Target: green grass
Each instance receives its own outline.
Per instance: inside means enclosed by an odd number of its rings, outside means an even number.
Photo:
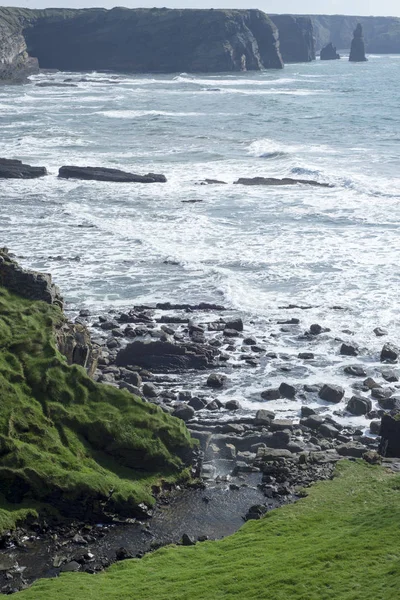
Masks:
[[[38,581],[29,589],[13,596],[17,600],[179,600],[397,600],[400,596],[400,477],[362,462],[343,462],[338,467],[336,477],[331,481],[319,483],[309,490],[309,496],[292,505],[271,512],[261,521],[248,522],[234,535],[221,541],[198,544],[194,547],[168,547],[146,556],[141,560],[131,560],[116,564],[104,573],[94,576],[78,573],[61,575],[58,579]]]
[[[151,489],[160,479],[179,478],[184,466],[183,460],[188,454],[193,443],[183,422],[167,415],[154,405],[146,403],[125,391],[94,383],[80,366],[67,366],[66,360],[55,348],[54,329],[64,318],[59,308],[40,302],[34,302],[12,295],[0,286],[0,471],[1,489],[6,501],[16,505],[12,511],[0,498],[0,532],[21,519],[25,510],[47,502],[64,514],[82,518],[114,511],[130,516],[140,502],[153,503]]]

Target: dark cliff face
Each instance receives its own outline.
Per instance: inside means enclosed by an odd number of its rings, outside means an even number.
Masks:
[[[354,32],[354,36],[351,45],[349,60],[352,62],[363,62],[367,61],[365,53],[365,47],[362,27],[360,23],[358,23],[356,28]]]
[[[75,71],[96,70],[110,70],[126,72],[209,72],[258,70],[266,68],[282,68],[283,64],[279,49],[278,33],[275,26],[265,14],[257,10],[203,10],[131,9],[116,8],[111,10],[99,9],[76,10],[48,9],[40,11],[19,9],[7,9],[14,12],[14,32],[22,41],[31,56],[37,57],[41,67]],[[9,45],[10,36],[6,36],[2,44]],[[0,27],[2,20],[2,13],[0,8]]]
[[[360,23],[362,27],[364,35],[366,48],[369,53],[400,53],[400,18],[390,17],[362,17],[333,15],[335,16],[312,15],[311,19],[313,23],[317,50],[319,50],[324,46],[331,41],[339,49],[349,49],[353,38],[353,33],[358,23]]]
[[[313,24],[309,17],[300,17],[289,15],[271,15],[270,18],[278,28],[279,34],[280,48],[283,60],[286,63],[309,62],[313,61],[316,57],[315,50]]]

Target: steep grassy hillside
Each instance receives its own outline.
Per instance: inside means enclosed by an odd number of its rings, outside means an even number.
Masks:
[[[319,483],[311,489],[309,496],[295,504],[271,512],[261,521],[248,522],[237,534],[218,542],[207,542],[191,547],[171,547],[160,550],[141,559],[119,563],[100,575],[76,574],[61,575],[60,579],[39,581],[31,588],[15,595],[15,600],[79,600],[83,599],[110,600],[328,600],[398,600],[400,587],[400,477],[389,474],[380,467],[372,467],[364,463],[348,463],[340,463],[335,480]]]
[[[0,516],[0,529],[8,528],[28,510],[37,508],[39,503],[48,503],[63,514],[83,518],[97,518],[113,511],[128,515],[134,514],[140,502],[152,503],[151,486],[163,477],[177,477],[184,467],[183,461],[189,457],[192,442],[183,422],[165,414],[159,409],[124,391],[94,383],[80,366],[67,366],[66,360],[55,348],[53,330],[64,318],[59,308],[42,302],[32,302],[11,294],[0,286],[0,477],[3,500],[14,505],[11,509],[4,501]]]

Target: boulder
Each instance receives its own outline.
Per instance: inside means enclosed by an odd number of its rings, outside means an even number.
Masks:
[[[334,187],[333,185],[326,183],[322,183],[312,180],[297,179],[287,178],[279,179],[277,178],[255,177],[253,178],[240,178],[234,183],[236,184],[250,186],[260,185],[265,186],[282,186],[302,184],[318,187]]]
[[[322,387],[319,393],[319,397],[323,400],[334,403],[340,403],[344,396],[345,390],[341,387],[336,385],[326,384]]]
[[[194,396],[188,401],[188,405],[191,407],[196,411],[204,409],[207,405],[207,401],[205,399]]]
[[[359,353],[359,348],[357,344],[353,343],[343,343],[340,349],[340,354],[346,356],[357,356]]]
[[[239,332],[242,332],[244,328],[242,319],[240,318],[235,318],[237,319],[232,319],[225,322],[225,329],[235,330]]]
[[[370,422],[370,431],[371,433],[376,435],[380,435],[381,425],[381,421],[379,420],[375,420]]]
[[[350,52],[349,61],[354,62],[364,62],[368,60],[366,57],[362,25],[358,23],[354,32],[354,36],[351,44],[351,48]]]
[[[351,365],[344,368],[344,372],[349,375],[356,377],[366,377],[367,374],[363,366],[357,365]]]
[[[377,337],[383,337],[387,335],[388,335],[388,331],[386,329],[379,327],[378,327],[374,329],[374,332]]]
[[[185,404],[181,404],[175,408],[172,414],[172,416],[176,417],[186,422],[187,421],[191,420],[194,416],[195,414],[195,410],[190,406]]]
[[[140,175],[112,168],[96,167],[61,166],[58,176],[65,179],[96,180],[98,181],[136,183],[164,183],[167,181],[165,176],[160,174],[149,173],[146,175]]]
[[[240,403],[236,400],[230,400],[225,403],[225,409],[232,411],[236,411],[241,409],[241,407]]]
[[[300,425],[302,425],[310,429],[317,430],[318,430],[320,426],[324,423],[324,418],[321,416],[317,415],[313,414],[315,415],[310,415],[300,420]]]
[[[264,409],[262,409],[257,411],[255,419],[256,424],[261,425],[269,425],[271,422],[275,417],[275,413],[272,412]]]
[[[347,411],[354,415],[360,416],[361,415],[365,415],[372,410],[372,403],[370,399],[353,396],[349,401],[346,408]]]
[[[319,428],[319,433],[324,437],[329,439],[336,438],[339,434],[339,430],[335,427],[332,425],[328,423],[323,423]]]
[[[221,374],[214,373],[210,374],[207,380],[207,386],[210,387],[218,389],[223,387],[226,381],[226,376],[222,374]]]
[[[34,167],[27,164],[23,164],[22,161],[10,159],[0,158],[0,179],[32,179],[41,177],[47,175],[47,171],[45,167]]]
[[[118,352],[116,359],[116,365],[121,366],[135,365],[142,368],[157,372],[168,370],[184,370],[191,369],[202,370],[212,365],[213,356],[211,351],[202,348],[194,347],[189,348],[184,345],[174,344],[170,342],[156,341],[135,341]]]
[[[341,58],[332,42],[330,42],[320,50],[320,60],[336,60]]]
[[[399,348],[394,345],[395,344],[388,343],[384,345],[382,349],[380,358],[381,362],[395,362],[398,360],[400,352]]]
[[[382,409],[391,411],[392,410],[400,410],[400,398],[395,396],[390,396],[392,397],[378,399],[379,405]]]
[[[283,381],[279,387],[279,390],[281,397],[289,399],[294,399],[296,395],[296,388],[293,386],[284,382]]]
[[[150,398],[155,398],[159,396],[160,391],[153,383],[147,382],[143,385],[143,392],[144,396]]]
[[[382,376],[386,381],[390,383],[394,383],[399,381],[399,373],[394,370],[385,370],[383,371],[382,372]]]
[[[275,400],[281,398],[281,394],[279,389],[270,389],[263,391],[261,394],[261,398],[268,401],[273,400]]]
[[[379,453],[383,456],[393,458],[400,458],[400,420],[392,417],[388,415],[384,415],[382,419],[380,431],[381,441],[379,448]]]

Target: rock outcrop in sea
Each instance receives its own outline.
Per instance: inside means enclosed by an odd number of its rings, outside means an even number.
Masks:
[[[270,15],[270,17],[278,29],[279,33],[280,49],[284,63],[289,63],[310,62],[316,59],[313,26],[310,17],[287,15]]]
[[[325,46],[321,49],[320,56],[320,60],[336,60],[341,58],[337,51],[336,47],[331,42]]]
[[[367,61],[365,53],[365,46],[362,27],[360,23],[359,23],[354,31],[354,35],[351,46],[349,61],[354,62],[363,62]]]

